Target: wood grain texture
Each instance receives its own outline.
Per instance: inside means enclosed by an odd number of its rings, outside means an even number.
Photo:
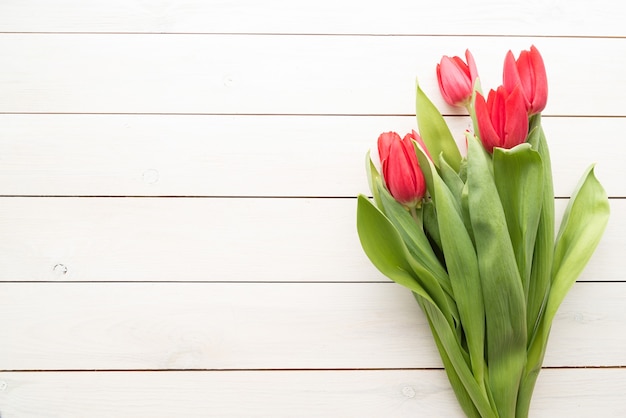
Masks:
[[[24,0],[20,1],[3,1],[0,5],[0,32],[147,32],[166,33],[170,32],[237,33],[298,33],[367,34],[514,35],[607,36],[621,36],[625,35],[619,0],[599,0],[592,3],[582,0],[559,1],[515,0],[504,3],[492,0],[473,2],[454,0],[443,2],[431,2],[404,0],[392,0],[378,4],[347,0],[339,2],[332,0],[301,1],[271,0],[260,2],[252,0],[223,1],[183,0],[156,1],[92,0],[79,2],[63,0],[52,3],[42,0]]]
[[[0,347],[0,370],[54,370],[283,369],[440,368],[441,364],[424,316],[408,290],[392,283],[240,283],[236,284],[210,283],[2,283],[0,287],[0,327],[3,331],[3,343]],[[555,319],[544,367],[626,366],[626,334],[615,332],[626,320],[623,301],[626,296],[626,283],[579,283],[574,286]]]
[[[376,5],[347,1],[87,0],[8,0],[0,2],[0,347],[0,414],[1,418],[218,417],[358,417],[461,416],[423,316],[409,292],[380,275],[362,253],[355,230],[355,194],[368,191],[363,170],[364,155],[382,131],[413,129],[415,76],[451,123],[461,147],[467,119],[440,100],[434,70],[442,55],[461,55],[467,47],[475,54],[485,91],[500,84],[503,54],[537,45],[547,63],[550,91],[544,121],[552,153],[559,217],[580,174],[592,161],[611,198],[612,216],[604,239],[556,317],[530,417],[626,417],[626,338],[621,331],[625,322],[626,278],[621,264],[626,243],[626,169],[620,133],[626,131],[626,32],[618,0],[434,2],[392,0]]]
[[[356,199],[278,199],[116,198],[44,198],[0,198],[0,281],[244,281],[249,282],[300,281],[327,282],[388,281],[371,264],[361,248],[355,226]],[[613,213],[605,235],[580,280],[587,281],[622,281],[626,279],[620,265],[620,257],[626,245],[626,200],[616,199],[611,201]],[[565,208],[567,201],[560,199],[556,201],[558,221]]]
[[[462,418],[462,414],[443,372],[438,370],[387,370],[373,371],[191,372],[26,373],[3,373],[0,378],[5,385],[0,393],[0,408],[3,418],[57,418],[83,418],[88,410],[90,418],[133,417],[169,418],[176,416],[189,418],[222,417],[373,417],[391,416],[399,418],[421,416]],[[531,409],[531,418],[569,417],[585,418],[602,413],[613,417],[626,416],[626,402],[622,399],[626,388],[626,371],[622,369],[542,370]]]
[[[58,115],[0,114],[0,195],[133,196],[300,196],[354,197],[359,193],[369,193],[364,168],[364,153],[372,147],[375,158],[376,137],[381,133],[391,130],[403,133],[417,128],[414,117],[366,116],[120,115]],[[626,169],[620,152],[605,152],[618,146],[619,132],[626,132],[626,118],[594,118],[548,117],[543,122],[551,150],[556,196],[569,197],[583,172],[592,161],[596,163],[596,172],[610,196],[626,196]],[[464,133],[470,124],[467,116],[446,118],[461,148],[465,149]]]
[[[626,68],[626,38],[590,38],[450,37],[287,36],[186,35],[22,34],[1,34],[0,53],[5,63],[0,68],[0,112],[109,113],[314,114],[364,114],[403,115],[415,113],[414,95],[415,77],[419,77],[427,94],[446,113],[459,111],[444,105],[437,88],[435,67],[443,55],[461,55],[466,47],[472,50],[478,64],[484,90],[501,85],[502,63],[506,52],[511,49],[517,52],[534,44],[541,50],[549,72],[550,96],[544,115],[597,116],[626,116],[626,85],[621,81]],[[603,77],[596,76],[601,68]]]

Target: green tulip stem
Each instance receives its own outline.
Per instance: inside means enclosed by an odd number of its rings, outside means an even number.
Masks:
[[[415,221],[418,226],[423,230],[423,212],[420,206],[419,212],[419,214],[416,206],[411,206],[413,207],[410,207],[409,211],[412,217]]]
[[[474,83],[473,90],[472,94],[466,105],[466,109],[471,119],[474,132],[476,136],[480,137],[475,110],[475,102],[477,93],[482,95],[482,90],[480,80],[481,79],[477,78]]]

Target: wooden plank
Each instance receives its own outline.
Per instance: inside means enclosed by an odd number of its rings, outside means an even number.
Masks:
[[[382,132],[392,130],[404,133],[416,128],[415,118],[410,116],[271,116],[151,115],[56,115],[0,114],[0,195],[197,196],[311,196],[350,197],[369,192],[364,172],[364,154],[370,148],[375,149],[377,136]],[[586,167],[593,162],[597,163],[596,172],[610,196],[626,196],[626,169],[620,152],[605,152],[616,147],[616,133],[626,131],[626,118],[588,118],[555,117],[543,119],[551,149],[556,192],[557,196],[569,196]],[[464,131],[468,126],[468,117],[447,117],[448,122],[455,133],[461,149],[465,149]]]
[[[583,0],[571,0],[566,3],[546,2],[508,1],[504,4],[492,2],[469,2],[458,0],[428,3],[406,0],[393,0],[380,4],[364,4],[355,0],[338,2],[330,0],[300,1],[296,3],[282,0],[263,1],[243,0],[225,2],[196,0],[145,2],[137,0],[92,0],[85,2],[66,0],[51,3],[44,0],[20,0],[0,2],[0,32],[134,32],[293,33],[389,34],[530,35],[624,36],[623,16],[618,12],[622,4],[615,0],[600,0],[591,4]]]
[[[178,283],[4,283],[0,285],[0,327],[3,331],[3,342],[0,346],[0,371],[38,370],[293,369],[429,368],[442,367],[424,317],[409,291],[392,283],[240,283],[234,284]],[[626,366],[626,334],[617,331],[626,320],[623,304],[626,293],[626,283],[577,283],[567,298],[555,320],[544,366],[556,367],[577,366]]]
[[[40,34],[2,34],[0,38],[0,51],[4,64],[0,68],[0,112],[128,113],[325,114],[414,114],[414,77],[419,76],[427,94],[441,107],[434,67],[443,54],[460,55],[468,46],[474,53],[485,89],[501,84],[502,62],[507,49],[518,51],[534,44],[542,51],[549,73],[550,97],[546,115],[626,115],[626,85],[621,82],[626,66],[626,38],[425,37],[309,36],[164,35]],[[448,107],[446,112],[456,112]]]
[[[362,251],[356,231],[356,199],[265,199],[69,198],[0,198],[0,281],[260,281],[387,281],[372,265]],[[625,281],[620,255],[626,246],[626,200],[611,200],[613,213],[603,240],[580,279],[586,281]],[[558,199],[557,206],[559,220],[567,201]]]
[[[162,417],[183,416],[187,418],[214,416],[225,417],[290,417],[353,416],[378,418],[383,416],[404,417],[429,416],[463,417],[443,372],[439,370],[384,370],[377,371],[273,371],[130,373],[126,372],[48,373],[1,373],[3,388],[0,392],[0,412],[5,418],[61,416],[65,418],[83,418],[87,410],[91,418],[103,418],[129,416]],[[530,415],[538,418],[560,416],[579,418],[594,416],[626,416],[626,405],[623,394],[626,390],[626,369],[561,369],[543,371],[537,383]]]

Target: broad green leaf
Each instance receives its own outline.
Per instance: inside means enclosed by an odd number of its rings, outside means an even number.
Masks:
[[[475,103],[477,94],[480,93],[482,96],[482,91],[481,84],[479,76],[474,82],[473,90],[469,105],[467,109],[471,119],[474,132],[479,133],[478,125],[477,120],[475,109]]]
[[[608,222],[610,210],[608,199],[604,189],[595,176],[592,165],[585,173],[573,194],[567,207],[557,236],[554,257],[552,285],[546,314],[547,320],[551,322],[559,306],[591,257],[600,240]]]
[[[397,230],[379,209],[375,207],[367,197],[359,195],[357,201],[357,229],[361,244],[367,256],[377,269],[386,276],[398,283],[415,291],[420,290],[419,285],[411,273],[412,268],[407,260],[409,255],[407,250]]]
[[[445,315],[424,289],[419,284],[410,272],[411,268],[406,260],[407,252],[397,231],[386,217],[371,203],[367,197],[360,195],[357,200],[357,227],[363,249],[374,265],[385,275],[398,283],[408,287],[423,300],[422,307],[432,324],[432,328],[436,331],[436,337],[440,340],[455,371],[482,417],[496,418],[466,362],[464,351]]]
[[[460,209],[452,194],[437,172],[431,160],[425,157],[423,150],[419,149],[420,164],[424,161],[424,170],[429,172],[434,191],[439,233],[445,260],[461,320],[466,336],[471,359],[473,373],[481,386],[484,384],[483,375],[485,369],[484,360],[485,322],[481,285],[476,255],[472,242],[463,222]]]
[[[419,224],[405,207],[396,201],[378,180],[376,188],[381,200],[382,206],[387,217],[396,228],[406,246],[411,254],[439,281],[441,286],[447,293],[452,294],[448,274],[433,251],[429,241],[422,228],[421,219],[417,220],[421,223]]]
[[[438,224],[435,203],[436,198],[433,183],[433,174],[430,169],[432,165],[430,159],[426,153],[417,142],[413,142],[414,146],[420,168],[421,168],[427,187],[427,189],[431,199],[423,203],[424,225],[428,233],[437,246],[437,254],[440,259],[443,257],[441,239]]]
[[[426,301],[418,295],[414,293],[415,298],[426,315],[432,334],[449,380],[459,403],[468,418],[482,418],[464,384],[449,356],[444,345],[439,337],[440,332],[437,331],[429,314],[426,313],[427,309],[424,305]],[[471,385],[475,385],[475,382],[472,382],[466,375],[466,380],[469,380]],[[466,363],[462,367],[467,370]],[[483,408],[487,407],[483,402]],[[477,393],[475,396],[479,396]]]
[[[422,228],[402,205],[397,202],[382,185],[378,180],[378,191],[388,220],[393,224],[407,249],[409,254],[407,260],[420,284],[444,313],[453,327],[454,321],[459,321],[459,315],[453,297],[452,289],[448,275],[432,250]]]
[[[432,296],[422,285],[415,276],[414,269],[423,275],[427,274],[425,270],[421,271],[418,266],[410,261],[411,257],[398,231],[385,215],[365,196],[359,195],[357,202],[357,228],[362,247],[370,260],[379,271],[397,283],[419,294],[432,300]],[[448,322],[452,323],[452,313],[446,310],[448,305],[442,291],[434,291],[431,287],[437,302],[440,303]]]
[[[469,190],[468,185],[466,182],[462,190],[461,199],[461,208],[463,220],[467,231],[475,247],[475,240],[473,232],[469,210]]]
[[[466,229],[473,244],[474,240],[467,204],[467,185],[458,173],[454,171],[443,157],[443,155],[440,155],[440,169],[441,177],[453,196],[460,213]],[[466,163],[464,160],[462,163],[461,172],[466,168]]]
[[[433,172],[437,173],[435,168],[431,171],[432,162],[426,153],[426,152],[418,143],[414,141],[413,143],[414,147],[418,160],[419,166],[423,173],[427,188],[427,190],[431,197],[434,202],[436,198],[435,191],[433,185]]]
[[[457,385],[460,381],[464,388],[454,387],[455,394],[461,393],[460,402],[466,412],[466,406],[467,398],[462,394],[465,391],[482,418],[497,418],[496,414],[492,409],[484,389],[480,387],[465,360],[465,353],[462,347],[452,331],[448,326],[443,316],[436,306],[426,299],[421,299],[418,294],[416,298],[428,318],[429,322],[435,341],[440,352],[446,354],[441,356],[447,369],[446,359],[448,360],[452,370],[454,371],[453,376],[459,379],[450,379],[451,385]],[[467,409],[472,410],[467,404]]]
[[[417,83],[416,88],[416,113],[419,132],[431,156],[438,156],[443,153],[445,159],[455,171],[459,171],[461,160],[461,154],[447,125],[440,112],[425,94]],[[437,159],[435,166],[439,164]]]
[[[489,384],[500,417],[514,417],[519,383],[524,369],[526,358],[526,314],[524,293],[503,210],[492,174],[489,169],[489,158],[482,146],[476,138],[468,138],[468,189],[469,209],[474,235],[482,288],[486,321],[487,358]]]
[[[427,201],[422,204],[423,222],[424,227],[431,241],[435,246],[433,249],[441,263],[444,263],[443,258],[441,241],[439,231],[437,218],[436,211],[433,201]]]
[[[463,181],[455,170],[450,166],[441,154],[439,164],[441,176],[444,182],[447,186],[451,192],[457,202],[459,207],[461,207],[461,199],[462,191],[465,185]]]
[[[544,357],[547,342],[550,331],[550,327],[542,320],[536,330],[535,337],[529,347],[527,357],[527,364],[520,383],[517,401],[516,412],[516,418],[528,418],[529,415],[530,405],[535,385],[540,372]]]
[[[372,194],[377,207],[382,208],[382,206],[376,185],[379,178],[382,182],[382,178],[372,160],[370,154],[369,150],[366,155],[366,171],[369,187]]]
[[[527,309],[528,348],[526,369],[521,380],[518,396],[516,416],[520,418],[527,418],[535,384],[541,370],[551,326],[544,321],[544,314],[550,290],[552,265],[554,246],[554,196],[550,157],[546,139],[541,123],[541,114],[531,117],[528,142],[541,156],[543,168],[543,182],[544,182],[541,213],[535,243],[528,294]]]
[[[527,316],[528,344],[531,345],[542,320],[550,289],[554,244],[554,196],[550,157],[546,139],[541,124],[541,114],[531,117],[530,133],[528,141],[541,157],[543,169],[543,187],[541,212],[537,231],[527,298]],[[537,367],[532,363],[538,359],[529,357],[529,364],[526,369]]]
[[[518,267],[527,301],[533,255],[543,199],[543,168],[541,158],[538,152],[532,149],[530,144],[524,143],[510,149],[494,148],[493,153],[494,177],[497,189],[504,212],[509,233],[516,258]]]

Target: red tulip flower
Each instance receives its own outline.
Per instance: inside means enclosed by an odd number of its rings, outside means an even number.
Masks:
[[[380,135],[378,139],[378,150],[382,168],[383,177],[387,187],[392,196],[400,203],[410,208],[417,206],[424,196],[426,192],[426,185],[424,177],[418,163],[412,140],[417,140],[423,145],[419,136],[414,130],[412,134],[408,134],[402,139],[396,132],[387,132]]]
[[[510,94],[501,85],[496,91],[490,90],[486,103],[482,94],[477,94],[475,102],[475,109],[479,135],[483,145],[488,152],[492,153],[494,147],[511,148],[526,141],[529,121],[521,86],[516,86]]]
[[[527,111],[531,115],[541,112],[546,107],[548,89],[546,72],[543,60],[538,50],[532,45],[530,51],[526,50],[522,51],[518,59],[515,59],[511,51],[507,53],[504,64],[503,77],[503,84],[508,92],[512,92],[516,85],[521,85]]]
[[[436,68],[439,87],[444,100],[451,105],[456,106],[463,106],[467,104],[472,96],[474,83],[478,75],[476,66],[473,57],[467,49],[465,53],[467,63],[457,56],[453,57],[444,56]]]

